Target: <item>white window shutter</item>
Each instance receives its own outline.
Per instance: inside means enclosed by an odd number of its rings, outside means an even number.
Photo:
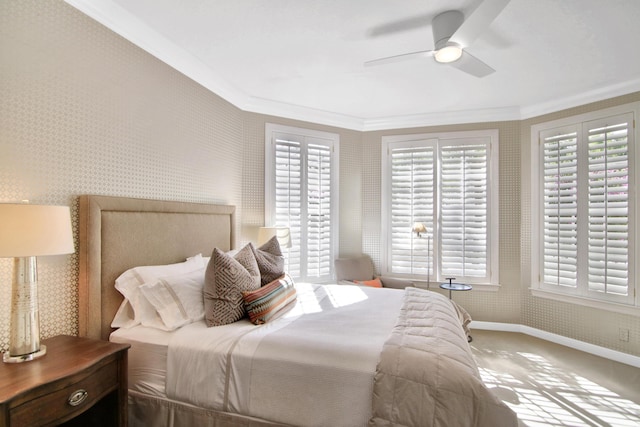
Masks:
[[[488,144],[458,144],[456,145],[443,145],[440,150],[441,162],[440,199],[441,224],[440,241],[441,269],[444,277],[488,278],[488,263],[489,219],[488,215],[489,149]]]
[[[629,148],[628,143],[629,123],[619,123],[600,125],[596,123],[588,124],[586,130],[588,137],[588,184],[589,188],[588,201],[588,247],[589,251],[588,270],[588,291],[623,296],[629,294],[629,185]]]
[[[578,183],[577,132],[566,132],[556,131],[543,138],[543,158],[542,162],[543,172],[543,271],[544,283],[575,288],[577,283],[578,241],[577,237],[578,205],[577,197]]]
[[[287,140],[282,137],[275,139],[275,225],[285,225],[290,228],[292,247],[286,253],[286,270],[293,277],[301,277],[301,263],[300,244],[303,231],[302,214],[302,152],[300,142]]]
[[[307,236],[308,240],[307,247],[308,260],[307,265],[307,277],[331,277],[331,266],[333,262],[331,247],[331,226],[332,220],[331,211],[331,154],[330,147],[324,145],[309,144],[307,152],[307,221],[308,225]]]
[[[400,148],[391,150],[391,202],[390,229],[391,233],[390,250],[390,272],[398,274],[413,274],[426,275],[434,272],[432,263],[433,253],[427,250],[427,244],[431,242],[426,235],[419,239],[412,231],[413,224],[417,222],[423,223],[427,229],[427,234],[432,236],[434,231],[433,224],[434,201],[435,191],[435,174],[434,147],[421,147],[417,148]]]

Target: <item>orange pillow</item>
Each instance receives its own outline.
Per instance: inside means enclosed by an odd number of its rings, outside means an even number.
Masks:
[[[375,279],[363,281],[354,280],[354,283],[363,285],[376,288],[382,288],[382,284],[380,279],[379,278],[375,278]]]

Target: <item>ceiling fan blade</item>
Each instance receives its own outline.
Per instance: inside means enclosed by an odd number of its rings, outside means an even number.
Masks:
[[[475,9],[468,14],[462,24],[448,40],[457,43],[463,47],[468,47],[493,21],[502,11],[511,0],[483,0],[477,5]]]
[[[435,51],[429,50],[425,51],[421,51],[409,53],[402,54],[388,57],[381,58],[374,60],[368,61],[363,64],[366,66],[374,66],[398,62],[411,59],[418,57],[428,57],[433,55]]]
[[[496,71],[495,70],[480,60],[463,50],[462,56],[456,61],[448,64],[462,71],[477,77],[481,78],[486,76]]]
[[[433,14],[425,14],[403,19],[377,26],[368,31],[368,35],[374,37],[387,35],[429,26],[431,23],[434,16]]]

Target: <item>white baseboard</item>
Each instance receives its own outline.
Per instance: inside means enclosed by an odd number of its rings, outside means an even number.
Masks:
[[[477,321],[472,321],[470,325],[471,329],[489,330],[521,333],[569,347],[618,362],[640,368],[640,357],[588,343],[556,334],[523,325],[517,324]]]

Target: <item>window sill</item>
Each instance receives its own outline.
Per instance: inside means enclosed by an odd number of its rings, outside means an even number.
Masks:
[[[621,304],[590,299],[568,294],[533,288],[530,289],[533,296],[568,303],[590,307],[610,311],[621,314],[631,315],[640,317],[640,307]]]

